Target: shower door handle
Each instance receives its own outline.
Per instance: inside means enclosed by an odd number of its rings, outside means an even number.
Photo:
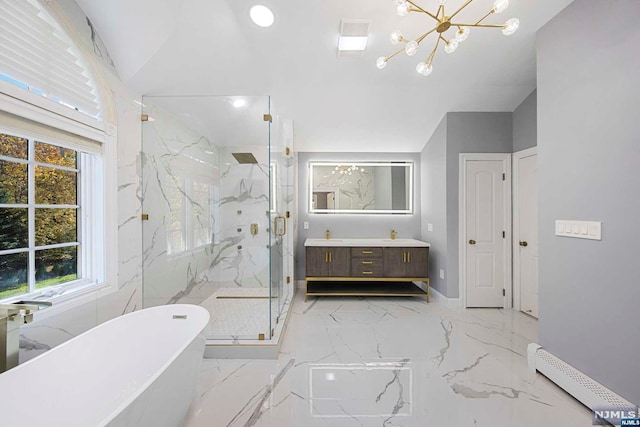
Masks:
[[[286,218],[283,216],[276,216],[274,220],[274,232],[275,236],[284,236],[286,233]]]

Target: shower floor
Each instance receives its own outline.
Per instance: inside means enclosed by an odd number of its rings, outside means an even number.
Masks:
[[[263,288],[220,288],[217,292],[200,304],[209,310],[211,317],[209,324],[205,333],[208,340],[259,340],[262,333],[264,339],[270,339],[269,327],[275,328],[275,319],[273,319],[273,327],[270,323],[269,289]],[[278,304],[277,298],[271,297],[271,305]],[[277,315],[277,306],[272,306],[273,316]]]

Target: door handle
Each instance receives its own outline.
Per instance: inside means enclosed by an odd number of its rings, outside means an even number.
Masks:
[[[520,246],[524,247],[528,246],[528,243],[525,241],[520,241],[519,244]]]
[[[469,240],[469,241],[468,243],[472,245],[475,245],[476,243],[476,241],[474,240]]]
[[[274,235],[277,236],[283,236],[285,235],[287,230],[286,223],[286,218],[283,216],[276,216],[274,220]],[[256,229],[257,231],[257,227],[256,225]]]

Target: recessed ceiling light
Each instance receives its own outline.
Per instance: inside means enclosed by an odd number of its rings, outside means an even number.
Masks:
[[[342,51],[361,51],[365,50],[367,43],[368,37],[364,36],[340,36],[339,40],[338,49]]]
[[[232,105],[236,108],[240,108],[246,105],[246,100],[244,99],[236,99],[233,103]]]
[[[261,5],[254,5],[250,10],[250,16],[253,22],[257,25],[261,27],[269,27],[273,24],[274,20],[274,14],[270,9],[265,6]]]

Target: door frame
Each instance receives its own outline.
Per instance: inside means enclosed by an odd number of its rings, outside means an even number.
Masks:
[[[521,294],[520,271],[520,262],[516,260],[516,253],[518,255],[520,238],[519,229],[520,222],[519,190],[519,161],[524,158],[537,154],[537,146],[536,146],[513,153],[512,161],[513,179],[512,177],[513,207],[513,243],[512,247],[513,259],[513,308],[521,312]]]
[[[484,160],[503,161],[505,174],[504,187],[505,200],[503,205],[506,233],[505,237],[504,264],[505,294],[503,301],[503,308],[512,308],[512,302],[512,216],[512,187],[511,183],[512,179],[512,157],[511,153],[460,153],[459,156],[459,236],[458,246],[459,250],[459,293],[461,300],[462,307],[466,309],[466,267],[467,263],[465,247],[466,247],[466,223],[465,219],[466,205],[466,162],[471,161]]]

